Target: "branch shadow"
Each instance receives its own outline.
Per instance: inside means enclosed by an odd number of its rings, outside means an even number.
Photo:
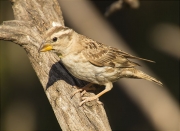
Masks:
[[[64,66],[61,61],[59,61],[54,64],[52,66],[49,72],[49,78],[47,83],[46,88],[47,89],[55,83],[56,81],[61,80],[62,80],[69,84],[73,86],[82,87],[86,85],[87,83],[88,85],[88,82],[81,80],[77,78],[70,74],[66,68]]]

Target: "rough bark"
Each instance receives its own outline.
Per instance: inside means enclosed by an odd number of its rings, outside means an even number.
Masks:
[[[3,22],[3,23],[0,27],[0,39],[3,40],[11,41],[19,45],[25,49],[32,65],[42,85],[52,107],[56,117],[62,129],[62,130],[83,131],[107,131],[111,130],[105,111],[102,105],[97,104],[96,101],[86,103],[81,107],[79,107],[80,98],[80,94],[78,92],[71,100],[71,93],[77,89],[72,86],[83,87],[86,83],[70,75],[61,63],[58,56],[51,52],[39,53],[38,50],[43,40],[43,33],[47,30],[52,26],[52,22],[58,22],[64,25],[64,21],[63,19],[61,10],[57,1],[55,0],[11,0],[12,6],[14,13],[15,20]],[[86,93],[87,96],[94,95],[93,93]]]

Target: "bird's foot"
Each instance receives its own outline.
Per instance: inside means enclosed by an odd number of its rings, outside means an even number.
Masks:
[[[86,91],[91,90],[95,90],[95,88],[89,88],[92,87],[90,86],[94,84],[90,83],[80,89],[78,89],[72,93],[71,98],[77,93],[80,92],[82,93],[79,95],[83,96],[86,92]],[[74,86],[72,87],[76,87],[76,88],[78,87]]]
[[[103,103],[99,101],[98,96],[94,96],[90,97],[82,97],[82,100],[84,101],[80,102],[79,106],[82,106],[84,103],[92,101],[97,99],[97,103],[101,105],[103,105]]]
[[[87,91],[82,89],[78,89],[72,93],[71,96],[71,100],[72,98],[76,93],[80,92],[80,96],[83,96],[86,92]]]
[[[76,93],[81,92],[84,90],[82,89],[78,89],[71,94],[71,100],[72,98]]]
[[[89,83],[89,84],[80,89],[78,89],[72,93],[71,98],[72,100],[72,98],[75,94],[80,92],[80,96],[82,100],[82,103],[81,101],[79,105],[82,106],[84,103],[95,100],[97,99],[97,103],[101,105],[103,105],[103,103],[99,101],[99,99],[97,95],[90,97],[82,97],[86,92],[87,91],[92,90],[96,90],[96,88],[95,87],[91,88],[89,87],[93,84],[91,83]],[[76,86],[73,87],[78,88]]]

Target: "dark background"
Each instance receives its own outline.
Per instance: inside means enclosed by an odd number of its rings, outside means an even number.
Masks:
[[[41,85],[34,71],[31,66],[24,50],[17,45],[8,42],[0,41],[0,56],[1,92],[1,130],[7,129],[13,129],[10,127],[6,127],[11,119],[16,126],[22,122],[34,120],[33,129],[38,130],[60,130],[59,126]],[[151,58],[158,63],[156,64],[148,64],[149,68],[155,72],[157,76],[161,79],[168,89],[167,89],[176,101],[179,101],[179,56],[173,56],[156,48],[150,38],[150,35],[154,27],[163,23],[170,24],[179,27],[179,1],[168,1],[141,1],[139,9],[132,9],[125,7],[106,18],[123,38],[126,42],[139,56],[143,56],[143,58]],[[139,107],[128,97],[124,91],[119,88],[113,88],[113,90],[100,98],[100,99],[104,104],[111,126],[113,130],[155,130],[155,128]],[[10,3],[6,1],[0,1],[0,22],[7,20],[13,19],[12,9]],[[113,1],[94,1],[91,1],[103,16],[106,10]],[[67,26],[71,26],[70,22],[66,21]],[[24,107],[24,109],[20,109],[17,107]],[[138,42],[138,46],[134,44]]]

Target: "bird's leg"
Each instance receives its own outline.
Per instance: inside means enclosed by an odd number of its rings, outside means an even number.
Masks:
[[[106,86],[105,89],[98,94],[92,97],[82,97],[83,100],[80,104],[81,107],[83,103],[84,104],[86,102],[94,100],[98,98],[107,92],[111,90],[113,86],[111,82],[108,83],[104,86]]]
[[[92,83],[88,83],[87,85],[79,89],[78,89],[72,93],[71,98],[76,94],[76,93],[81,92],[81,96],[83,96],[86,92],[87,91],[91,90],[95,90],[95,88],[89,88],[94,84]]]

